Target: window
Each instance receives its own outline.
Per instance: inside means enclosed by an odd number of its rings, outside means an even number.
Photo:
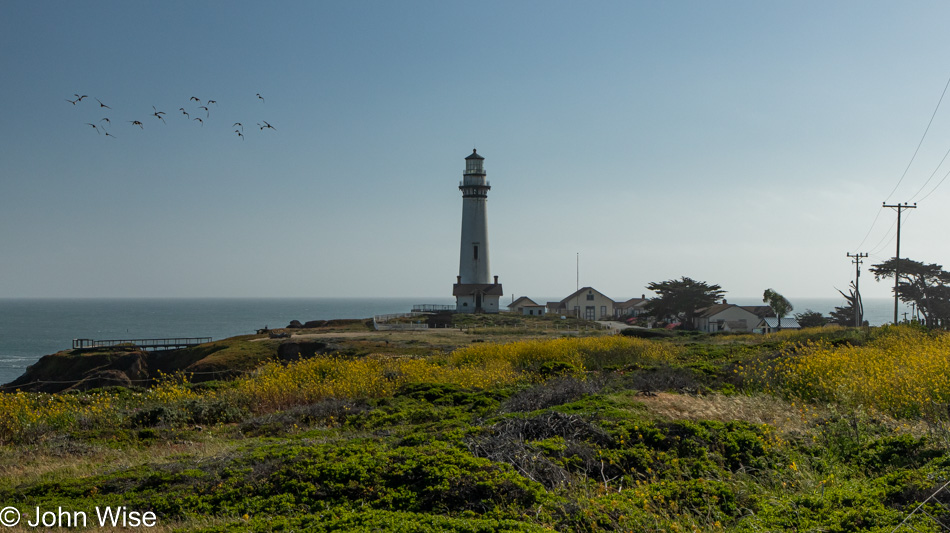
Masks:
[[[601,306],[601,310],[600,314],[601,318],[606,317],[607,315],[607,310],[606,306]]]
[[[475,245],[474,248],[474,259],[477,260],[478,260],[478,245]]]
[[[588,293],[587,296],[587,300],[589,301],[593,301],[595,298],[593,294],[592,293]]]

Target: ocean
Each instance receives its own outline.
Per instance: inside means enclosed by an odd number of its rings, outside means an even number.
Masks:
[[[98,340],[179,337],[211,337],[215,340],[254,332],[262,327],[283,328],[293,320],[305,321],[341,318],[368,318],[374,315],[408,312],[414,304],[452,304],[454,299],[450,298],[373,298],[201,299],[0,299],[0,385],[14,380],[42,356],[71,348],[73,338],[86,338]],[[893,318],[893,299],[866,299],[865,316],[873,326],[891,322]],[[843,299],[792,300],[797,313],[809,309],[827,314],[836,307],[844,304]],[[761,299],[734,298],[728,301],[742,305],[761,305]],[[541,302],[553,301],[561,298],[536,299]],[[900,312],[909,311],[902,304]]]
[[[375,298],[193,299],[0,299],[0,385],[14,380],[42,356],[71,348],[74,337],[99,340],[180,337],[211,337],[215,340],[251,333],[266,326],[272,328],[286,327],[293,319],[301,321],[352,318],[362,319],[381,314],[409,312],[414,304],[450,304],[455,301],[450,298]]]

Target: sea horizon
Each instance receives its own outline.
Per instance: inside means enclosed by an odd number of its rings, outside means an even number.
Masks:
[[[407,312],[416,304],[452,305],[453,297],[187,297],[160,297],[156,298],[120,297],[19,298],[0,298],[0,384],[8,383],[23,374],[27,367],[43,356],[71,348],[73,339],[85,338],[99,340],[180,337],[210,337],[215,340],[251,333],[263,328],[284,328],[293,320],[368,319],[374,315]],[[865,300],[865,316],[872,326],[893,321],[893,299],[870,298]],[[844,305],[843,298],[800,298],[793,301],[796,310],[790,315],[810,309],[826,315],[836,307]],[[763,305],[760,298],[727,297],[728,302],[740,305]],[[541,303],[560,300],[562,297],[533,297]],[[910,311],[902,306],[901,312]],[[510,302],[501,301],[503,307]]]

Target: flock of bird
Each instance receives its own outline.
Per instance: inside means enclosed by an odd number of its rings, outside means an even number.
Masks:
[[[211,106],[217,107],[217,100],[209,99],[203,102],[200,98],[193,96],[188,99],[187,105],[191,106],[197,104],[192,110],[195,114],[200,114],[200,110],[205,113],[205,117],[193,116],[184,106],[178,108],[184,118],[203,127],[206,119],[210,119]],[[97,123],[87,122],[85,124],[92,127],[98,134],[116,138],[107,128],[112,128],[112,120],[108,117],[103,117]],[[239,139],[245,140],[243,122],[235,122],[231,127],[237,128],[233,131]],[[159,119],[162,123],[168,125],[165,119],[167,112],[161,111],[153,105],[151,115]],[[75,106],[90,96],[76,93],[74,99],[66,99],[66,101]],[[276,131],[276,128],[266,121],[262,120],[256,124],[262,132],[267,128]],[[141,120],[125,120],[125,122],[144,130],[145,123]],[[98,104],[98,110],[103,111],[113,109],[97,98],[93,98]],[[258,92],[255,96],[264,104],[266,99]]]

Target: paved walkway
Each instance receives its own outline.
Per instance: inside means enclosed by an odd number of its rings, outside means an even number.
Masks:
[[[596,321],[600,324],[611,329],[616,330],[620,330],[627,329],[633,327],[623,322],[615,321]]]

